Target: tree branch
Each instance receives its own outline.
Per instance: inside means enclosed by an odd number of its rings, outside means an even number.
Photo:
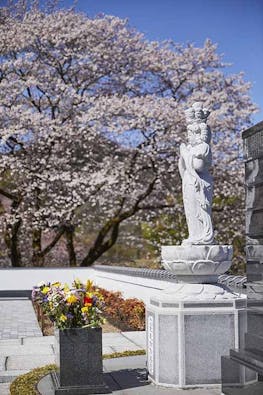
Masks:
[[[11,193],[6,191],[1,188],[0,189],[0,194],[6,197],[11,200],[18,201],[21,199],[17,196]]]
[[[43,257],[48,253],[51,251],[51,250],[57,243],[65,232],[65,226],[61,227],[57,234],[56,234],[54,238],[39,254],[42,258]]]

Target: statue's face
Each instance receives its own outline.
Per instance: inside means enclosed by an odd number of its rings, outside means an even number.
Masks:
[[[187,127],[188,135],[188,141],[190,145],[194,145],[193,142],[194,144],[195,135],[193,130],[192,129],[191,125]]]
[[[191,146],[193,146],[199,144],[201,141],[201,131],[198,125],[196,124],[191,124],[193,125],[189,125],[187,129],[188,131],[188,141]]]
[[[203,115],[202,109],[197,109],[195,113],[195,117],[200,120],[202,119]]]

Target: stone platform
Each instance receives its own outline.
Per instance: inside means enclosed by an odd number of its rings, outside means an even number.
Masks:
[[[230,348],[236,348],[242,342],[246,328],[246,297],[230,291],[226,286],[211,284],[174,284],[171,288],[161,292],[151,299],[147,309],[147,354],[149,377],[154,384],[180,388],[189,388],[199,386],[204,387],[216,385],[220,386],[221,380],[221,373],[220,364],[222,355],[227,354]]]

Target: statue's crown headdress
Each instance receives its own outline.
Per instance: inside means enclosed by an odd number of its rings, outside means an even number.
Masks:
[[[192,105],[192,108],[195,115],[194,116],[195,120],[198,121],[206,122],[206,120],[208,117],[210,113],[208,109],[204,108],[202,103],[201,102],[197,102]]]

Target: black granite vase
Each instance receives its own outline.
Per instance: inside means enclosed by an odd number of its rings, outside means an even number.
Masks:
[[[71,328],[73,329],[55,330],[55,341],[56,363],[59,368],[59,373],[54,373],[53,378],[55,390],[55,395],[60,394],[77,395],[107,393],[111,392],[108,387],[104,384],[103,378],[102,355],[102,328]]]

